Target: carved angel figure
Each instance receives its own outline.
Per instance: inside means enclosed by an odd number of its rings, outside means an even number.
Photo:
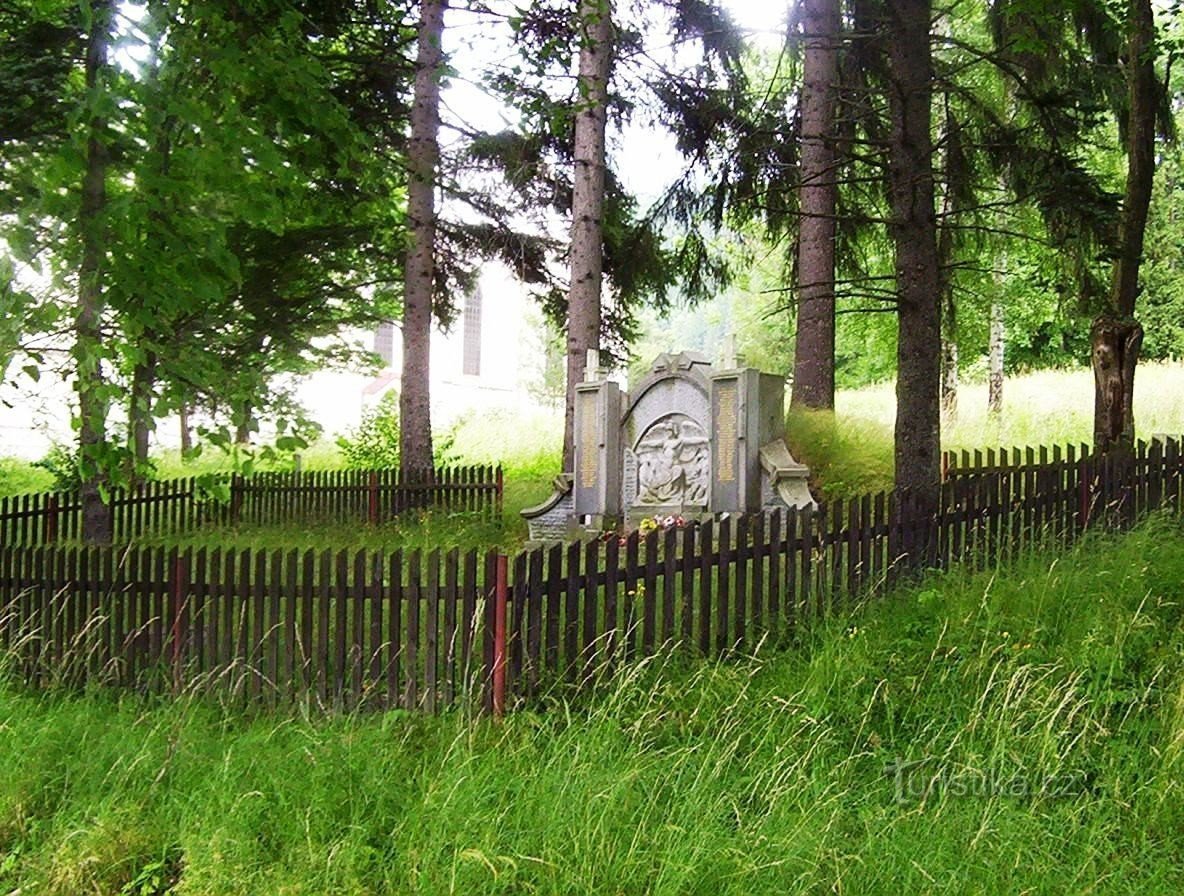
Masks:
[[[708,437],[699,425],[688,419],[666,418],[653,425],[639,442],[636,451],[638,463],[638,490],[637,503],[645,505],[706,505],[709,488],[710,450]]]

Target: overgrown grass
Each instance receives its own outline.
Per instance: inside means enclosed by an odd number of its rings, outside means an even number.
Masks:
[[[943,448],[952,450],[1092,443],[1093,377],[1091,370],[1084,369],[1039,371],[1009,378],[1004,385],[1004,411],[997,417],[987,413],[987,385],[981,382],[961,384],[956,418],[943,420]],[[788,416],[789,443],[795,457],[810,466],[816,488],[827,497],[845,497],[891,488],[893,479],[893,433],[895,422],[895,386],[890,382],[853,390],[842,390],[837,394],[835,415],[794,410]],[[1136,376],[1136,428],[1141,437],[1149,438],[1156,433],[1184,434],[1184,363],[1152,363],[1141,365]]]
[[[320,720],[268,717],[244,720],[197,702],[146,703],[131,697],[35,695],[0,688],[0,886],[40,894],[145,892],[199,894],[500,894],[1017,893],[1176,893],[1184,884],[1184,611],[1184,546],[1178,522],[1158,519],[1123,539],[1096,537],[1062,558],[1030,557],[1001,575],[945,573],[802,635],[798,649],[708,664],[669,655],[632,670],[590,704],[514,713],[502,726],[456,714],[433,719],[399,713]],[[133,888],[156,874],[161,887]]]
[[[1092,442],[1094,379],[1089,368],[1037,371],[1006,379],[1004,386],[1004,410],[997,419],[987,413],[987,385],[983,382],[963,383],[960,389],[957,419],[944,421],[943,445],[951,449],[1080,443]],[[1141,364],[1136,375],[1135,413],[1137,431],[1145,438],[1157,432],[1180,433],[1184,428],[1184,363],[1174,362]],[[837,401],[839,414],[876,421],[892,430],[895,413],[894,385],[888,383],[840,393]]]

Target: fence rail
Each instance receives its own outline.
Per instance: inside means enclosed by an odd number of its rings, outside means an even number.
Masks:
[[[552,687],[579,687],[622,664],[673,643],[704,656],[717,656],[780,636],[885,590],[903,567],[902,545],[932,544],[938,563],[986,567],[1050,545],[1068,544],[1089,528],[1127,525],[1157,507],[1181,510],[1184,463],[1178,441],[1139,447],[1128,456],[1092,456],[953,477],[944,484],[938,514],[915,522],[908,494],[880,493],[811,510],[714,520],[692,527],[546,547],[519,554],[506,562],[504,644],[495,642],[499,558],[494,553],[277,551],[39,546],[0,547],[0,639],[25,681],[103,682],[156,689],[212,688],[247,701],[306,701],[331,708],[411,708],[432,711],[457,703],[492,709],[494,671],[499,668],[510,702],[533,700]]]
[[[448,510],[501,513],[504,477],[500,466],[465,466],[403,473],[396,469],[365,471],[313,471],[147,481],[134,490],[113,490],[108,500],[113,511],[114,541],[119,544],[144,535],[180,534],[211,524],[277,524],[306,521],[356,521],[377,524],[414,508],[437,507]],[[0,545],[39,545],[80,539],[82,503],[77,493],[59,492],[0,498]]]

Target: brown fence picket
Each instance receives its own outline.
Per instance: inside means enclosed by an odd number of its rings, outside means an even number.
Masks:
[[[450,705],[455,701],[458,647],[458,624],[457,613],[461,599],[459,580],[459,549],[453,547],[444,556],[444,588],[442,594],[444,615],[441,699],[444,706]]]
[[[689,525],[682,533],[682,551],[681,556],[679,602],[681,642],[689,648],[694,644],[695,591],[696,561],[696,529]]]
[[[577,681],[580,668],[579,659],[580,639],[580,595],[582,588],[580,562],[583,551],[579,541],[570,544],[567,549],[566,577],[563,600],[564,611],[563,624],[563,646],[560,673],[571,683]]]
[[[620,542],[616,537],[612,537],[605,543],[604,562],[605,577],[604,590],[604,617],[603,640],[600,646],[603,666],[609,670],[614,669],[618,649],[620,645],[619,595],[618,590],[620,583]]]
[[[638,597],[641,607],[640,631],[642,655],[648,656],[653,654],[658,638],[658,572],[659,532],[653,531],[646,534],[644,545],[644,565],[641,591]]]
[[[782,551],[781,547],[782,537],[782,511],[776,508],[768,518],[767,552],[768,560],[767,591],[765,601],[767,615],[766,630],[776,630],[780,623],[780,614],[783,598],[781,587]]]
[[[408,561],[408,570],[406,620],[407,625],[404,655],[404,668],[403,705],[410,709],[419,708],[419,670],[420,656],[419,647],[421,634],[420,611],[422,598],[421,553],[418,548],[411,552]]]
[[[388,573],[389,581],[384,592],[386,603],[386,639],[389,645],[388,649],[386,671],[386,702],[389,707],[405,706],[402,696],[402,683],[401,666],[404,660],[406,640],[403,627],[403,608],[405,603],[403,586],[402,553],[397,551],[388,558]]]
[[[600,589],[599,585],[600,541],[591,540],[585,545],[584,572],[582,635],[580,653],[583,680],[590,680],[595,668],[596,653],[600,634]]]
[[[564,546],[556,542],[547,550],[547,569],[545,579],[545,604],[542,608],[542,613],[545,624],[543,635],[543,655],[541,669],[551,681],[558,680],[562,672],[560,657],[561,645],[560,634],[564,611],[564,595],[566,582],[564,574]]]
[[[424,710],[430,713],[435,713],[438,707],[439,669],[439,618],[440,600],[439,581],[441,561],[440,551],[437,547],[428,554],[426,568],[426,580],[423,596],[425,602],[424,625]]]
[[[698,645],[700,654],[706,656],[712,653],[712,613],[713,609],[712,598],[714,591],[712,580],[713,522],[708,520],[701,525],[699,531],[698,558],[699,566],[698,605]]]
[[[732,547],[731,530],[731,517],[726,515],[719,522],[717,553],[718,560],[715,587],[715,637],[714,648],[717,653],[724,653],[732,643],[729,639],[731,591],[733,561],[731,562]],[[710,580],[713,559],[709,552],[707,573]]]
[[[543,647],[545,640],[545,633],[543,627],[543,612],[545,596],[544,566],[545,556],[542,548],[538,548],[530,552],[527,563],[528,572],[527,585],[525,590],[526,606],[520,617],[525,619],[526,625],[523,660],[525,680],[525,696],[532,699],[536,696],[540,680],[540,667],[543,661]]]

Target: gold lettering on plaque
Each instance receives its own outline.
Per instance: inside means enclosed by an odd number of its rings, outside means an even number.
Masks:
[[[598,419],[597,409],[598,403],[596,393],[584,393],[580,396],[581,406],[580,418],[581,430],[579,484],[581,488],[594,488],[598,482],[599,462]]]
[[[737,414],[737,385],[734,381],[719,386],[717,394],[718,398],[717,414],[718,480],[722,482],[734,482],[736,478],[736,464],[738,425]]]

